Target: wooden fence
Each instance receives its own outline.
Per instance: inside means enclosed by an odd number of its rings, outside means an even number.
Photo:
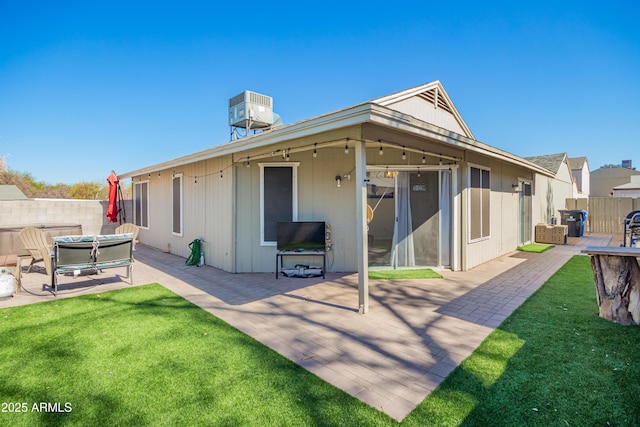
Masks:
[[[640,200],[633,198],[591,197],[587,199],[566,199],[566,203],[567,209],[571,210],[575,209],[588,211],[588,216],[586,230],[594,233],[617,234],[622,234],[624,230],[623,221],[631,211],[640,210]]]

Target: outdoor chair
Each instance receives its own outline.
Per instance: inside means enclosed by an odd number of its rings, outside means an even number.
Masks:
[[[25,250],[28,251],[32,259],[28,267],[26,272],[29,273],[33,264],[42,261],[44,262],[47,274],[51,274],[51,260],[50,255],[52,246],[47,240],[45,233],[40,229],[33,227],[24,227],[19,233],[19,237]]]
[[[135,243],[137,242],[137,238],[139,231],[139,227],[134,224],[130,223],[125,223],[123,224],[118,226],[115,230],[115,234],[121,234],[132,233],[133,235],[133,250],[135,250]]]

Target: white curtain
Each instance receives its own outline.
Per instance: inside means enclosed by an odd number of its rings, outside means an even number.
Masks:
[[[450,260],[451,228],[451,170],[442,170],[440,173],[440,195],[439,199],[440,211],[440,266],[450,266],[451,264]]]
[[[392,243],[391,265],[395,268],[400,267],[411,267],[415,266],[415,259],[413,237],[413,230],[411,214],[410,191],[410,185],[409,172],[400,172],[396,178],[396,218]]]

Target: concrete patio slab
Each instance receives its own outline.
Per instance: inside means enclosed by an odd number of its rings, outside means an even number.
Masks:
[[[402,420],[505,319],[571,257],[587,246],[609,245],[611,235],[588,235],[581,238],[569,238],[569,244],[541,253],[514,252],[465,272],[442,271],[443,279],[370,281],[370,312],[364,316],[357,313],[357,275],[330,273],[325,278],[275,278],[274,274],[230,274],[211,267],[186,266],[182,258],[139,245],[135,254],[134,285],[159,283],[206,310],[349,394],[386,413],[397,420]],[[114,274],[126,274],[114,269],[97,276],[62,279],[57,299],[130,286]],[[14,297],[0,301],[1,308],[56,299],[48,289],[48,277],[40,270],[35,270],[22,276],[25,289]]]

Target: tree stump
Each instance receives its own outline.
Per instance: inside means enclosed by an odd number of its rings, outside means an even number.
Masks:
[[[596,254],[592,254],[591,263],[594,275],[600,317],[625,325],[632,324],[640,325],[640,267],[635,256],[627,256]]]

